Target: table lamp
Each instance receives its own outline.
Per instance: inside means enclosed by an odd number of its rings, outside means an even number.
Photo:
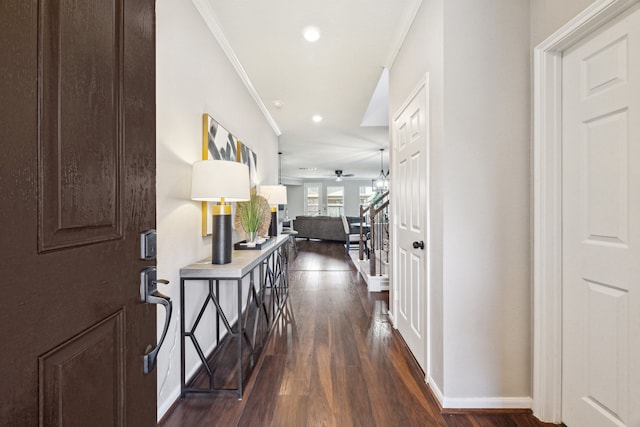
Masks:
[[[268,202],[271,206],[271,222],[269,232],[270,236],[274,237],[278,235],[277,210],[279,205],[287,204],[287,195],[286,186],[282,185],[264,185],[259,187],[259,194],[267,199]]]
[[[212,264],[226,264],[231,262],[232,254],[232,235],[231,206],[224,202],[229,202],[249,200],[250,196],[249,171],[248,166],[237,162],[221,160],[202,160],[193,163],[191,196],[191,200],[221,202],[212,206]]]

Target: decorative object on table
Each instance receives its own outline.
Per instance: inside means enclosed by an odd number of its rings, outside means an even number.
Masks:
[[[225,203],[229,201],[242,201],[250,199],[249,180],[249,172],[247,166],[240,163],[221,160],[202,160],[193,163],[192,178],[191,199],[209,202],[217,201],[221,203],[212,207],[212,264],[226,264],[231,262],[232,252],[231,206]]]
[[[259,187],[259,194],[266,198],[271,207],[271,221],[269,231],[269,235],[274,237],[278,235],[278,222],[277,215],[278,205],[287,205],[287,191],[285,185],[263,185]]]
[[[373,191],[385,191],[389,189],[389,171],[385,175],[383,168],[383,155],[384,149],[380,149],[381,169],[380,173],[378,177],[372,180],[372,187]]]
[[[246,240],[241,241],[234,244],[234,250],[261,250],[269,246],[277,240],[274,238],[266,238],[258,238],[255,243],[250,243]]]
[[[209,115],[205,113],[202,118],[202,160],[224,160],[232,162],[239,161],[237,152],[238,144],[237,138]],[[212,202],[206,201],[202,201],[202,236],[212,235],[212,217],[209,213],[211,212]]]
[[[269,204],[265,198],[257,194],[255,188],[252,188],[249,200],[244,202],[239,202],[236,206],[236,212],[235,221],[236,229],[240,235],[244,237],[249,245],[255,245],[260,236],[264,236],[267,232],[271,218]]]

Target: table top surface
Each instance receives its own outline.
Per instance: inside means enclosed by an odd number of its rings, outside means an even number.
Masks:
[[[258,265],[268,256],[289,240],[289,235],[278,235],[275,242],[260,250],[232,250],[232,263],[224,264],[211,264],[211,257],[202,260],[184,267],[180,269],[180,279],[241,279]]]

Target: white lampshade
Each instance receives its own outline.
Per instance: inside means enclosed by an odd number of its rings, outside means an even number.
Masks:
[[[282,185],[264,185],[259,187],[259,194],[267,199],[268,203],[272,205],[282,205],[287,204],[287,193],[286,186]]]
[[[249,200],[250,196],[249,170],[247,165],[237,162],[221,160],[203,160],[193,163],[192,176],[191,199],[202,201],[219,201],[223,198],[229,202]]]

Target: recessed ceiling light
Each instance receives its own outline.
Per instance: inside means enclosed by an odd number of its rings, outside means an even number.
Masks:
[[[318,115],[314,115],[312,118],[312,121],[316,123],[318,123],[322,121],[323,120],[322,116]]]
[[[319,30],[315,27],[311,26],[304,28],[303,33],[304,38],[309,42],[315,42],[320,39],[320,34]]]
[[[280,100],[274,100],[273,103],[274,107],[280,109],[283,107],[283,102]]]

